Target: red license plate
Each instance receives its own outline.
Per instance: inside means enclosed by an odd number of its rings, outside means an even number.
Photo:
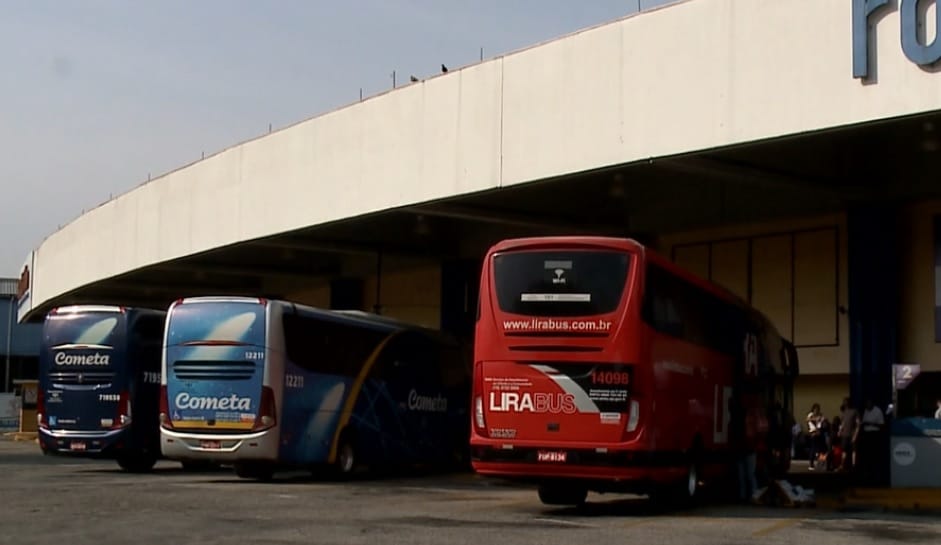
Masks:
[[[77,451],[85,451],[87,447],[86,443],[82,441],[72,441],[70,444],[70,450]]]
[[[200,443],[200,447],[204,449],[221,449],[221,442],[214,440],[201,440]]]
[[[537,454],[537,462],[551,462],[562,463],[566,462],[567,458],[567,453],[564,451],[539,451]]]

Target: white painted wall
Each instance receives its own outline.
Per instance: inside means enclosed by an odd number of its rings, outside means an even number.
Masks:
[[[227,244],[397,206],[620,163],[941,108],[941,75],[922,70],[906,61],[898,43],[899,13],[891,12],[877,23],[879,84],[864,85],[851,77],[851,7],[847,0],[694,0],[635,16],[387,93],[240,145],[155,180],[89,212],[48,238],[37,248],[33,307],[74,289],[131,270]]]

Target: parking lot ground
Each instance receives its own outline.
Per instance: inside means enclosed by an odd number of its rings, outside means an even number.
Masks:
[[[552,508],[540,505],[534,490],[468,475],[399,476],[342,483],[317,481],[300,473],[283,474],[270,484],[240,480],[227,470],[195,473],[183,472],[178,463],[162,461],[152,473],[137,475],[120,472],[116,463],[41,456],[35,443],[0,440],[0,544],[64,543],[75,544],[257,543],[378,544],[540,544],[603,543],[658,545],[792,544],[807,541],[820,545],[884,543],[941,543],[941,518],[857,509],[850,511],[833,508],[777,508],[721,504],[705,505],[688,510],[657,511],[642,497],[591,495],[584,509]]]

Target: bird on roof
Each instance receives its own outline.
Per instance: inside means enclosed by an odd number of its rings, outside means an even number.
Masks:
[[[446,73],[448,72],[448,68],[443,64],[441,64],[441,69],[442,73]]]
[[[421,81],[416,76],[412,75],[410,77],[410,81],[412,82],[416,82]]]

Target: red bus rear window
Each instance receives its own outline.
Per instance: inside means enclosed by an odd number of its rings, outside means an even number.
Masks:
[[[587,316],[612,312],[618,307],[625,287],[630,261],[630,255],[622,252],[606,251],[535,251],[498,254],[494,258],[494,281],[499,307],[504,312],[533,316]]]

